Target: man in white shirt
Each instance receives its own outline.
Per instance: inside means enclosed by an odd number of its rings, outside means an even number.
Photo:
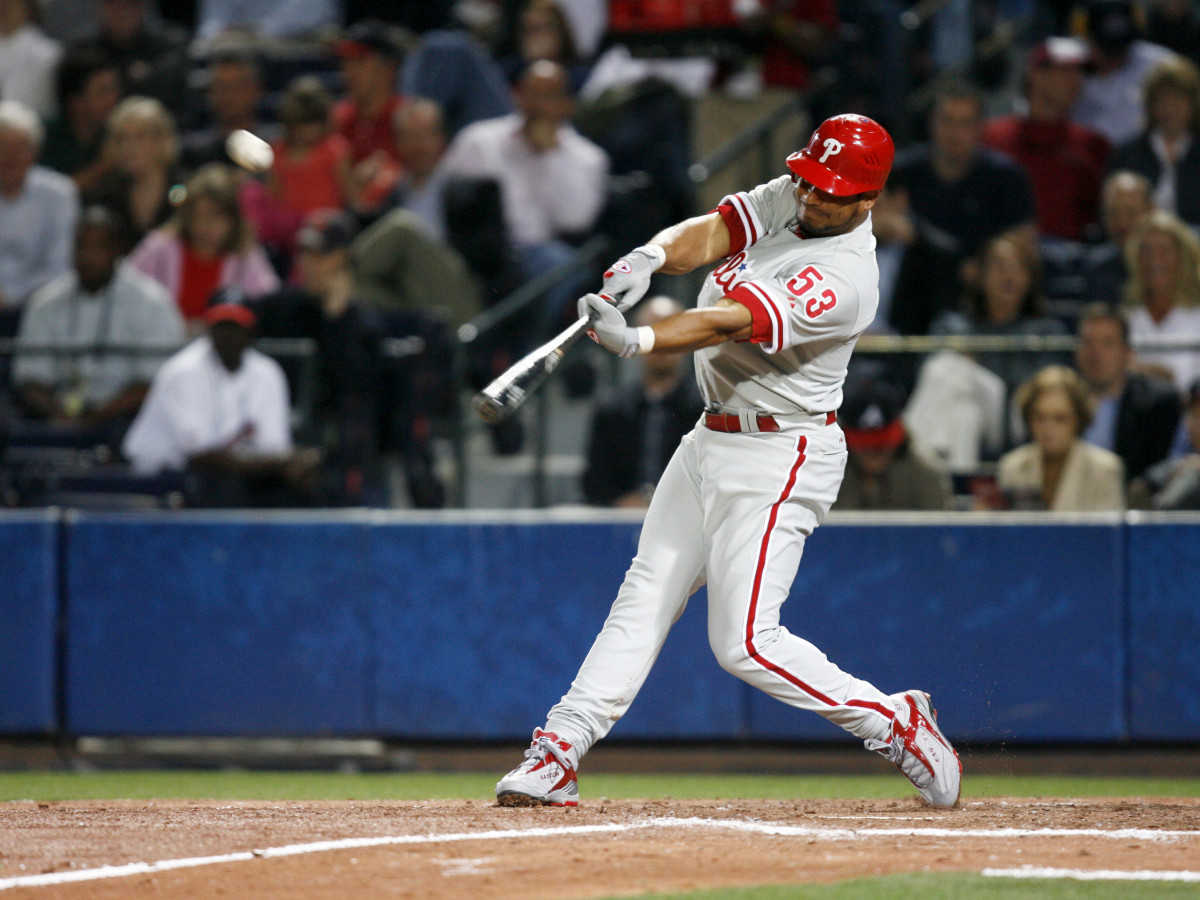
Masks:
[[[294,502],[312,501],[320,457],[314,450],[293,449],[289,419],[289,396],[285,374],[277,362],[250,347],[256,318],[248,308],[227,302],[210,308],[205,315],[210,330],[168,360],[155,376],[148,395],[123,444],[123,452],[139,473],[188,469],[206,478],[205,502],[212,505],[271,505],[282,496]]]
[[[54,82],[56,69],[62,53],[61,44],[45,35],[34,23],[32,13],[33,0],[0,0],[0,99],[18,100],[24,103],[45,119],[55,112]]]
[[[567,74],[559,64],[544,60],[533,63],[522,75],[516,86],[517,113],[474,123],[458,133],[448,149],[442,165],[447,177],[494,178],[499,185],[508,240],[518,253],[525,276],[530,279],[569,257],[573,248],[563,239],[586,232],[596,223],[605,203],[609,162],[605,151],[578,133],[570,123],[574,105]],[[554,317],[583,290],[573,283],[554,293],[549,302],[549,314]]]
[[[0,101],[0,310],[21,305],[36,289],[70,270],[74,234],[79,212],[78,192],[73,182],[67,177],[35,164],[43,137],[43,129],[35,113],[18,101]]]
[[[23,408],[35,417],[61,422],[100,426],[134,416],[144,398],[150,382],[164,357],[184,340],[184,326],[175,303],[162,286],[128,266],[119,265],[124,249],[124,228],[115,214],[102,206],[86,209],[76,233],[74,270],[38,290],[25,307],[18,337],[22,344],[60,344],[86,348],[82,354],[20,352],[15,360],[13,378]],[[123,348],[146,348],[146,353],[125,352]]]

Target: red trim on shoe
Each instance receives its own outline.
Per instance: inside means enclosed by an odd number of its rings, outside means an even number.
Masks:
[[[841,705],[781,666],[762,655],[754,643],[755,622],[762,582],[769,550],[770,537],[777,522],[779,509],[791,494],[799,471],[806,459],[807,437],[801,435],[797,445],[797,458],[790,471],[787,482],[780,496],[771,508],[766,528],[761,541],[752,590],[745,636],[745,647],[750,659],[789,682],[815,699],[829,706]],[[894,722],[895,714],[891,708],[872,701],[850,700],[844,706],[868,709],[880,713]]]
[[[958,765],[961,776],[961,760],[951,745],[940,735],[940,731],[926,718],[910,695],[905,693],[905,699],[910,709],[909,724],[905,729],[901,727],[898,720],[894,720],[893,728],[894,732],[893,740],[899,737],[903,742],[906,749],[916,758],[920,761],[932,777],[936,777],[935,769],[915,740],[919,724],[922,720],[929,734],[953,756]]]

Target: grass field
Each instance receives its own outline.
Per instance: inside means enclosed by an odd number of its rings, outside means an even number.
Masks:
[[[893,897],[919,898],[923,900],[1186,900],[1194,900],[1200,893],[1200,885],[1188,884],[1119,882],[1100,883],[1042,879],[1016,880],[964,875],[893,875],[882,878],[858,879],[833,885],[782,885],[670,894],[645,894],[640,900],[876,900]],[[615,897],[604,900],[629,900]]]
[[[359,774],[233,770],[140,770],[82,773],[60,772],[0,772],[0,801],[32,800],[36,801],[146,799],[339,800],[467,800],[491,801],[498,773],[369,773]],[[907,783],[889,773],[876,776],[673,775],[600,775],[581,777],[583,800],[603,798],[730,798],[763,799],[903,798],[913,794]],[[967,776],[963,783],[963,797],[1051,797],[1200,796],[1200,779],[1052,776]]]

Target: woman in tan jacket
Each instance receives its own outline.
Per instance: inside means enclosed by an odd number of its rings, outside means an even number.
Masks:
[[[1000,490],[1012,509],[1043,509],[1057,512],[1074,511],[1123,511],[1125,507],[1123,463],[1116,454],[1082,441],[1080,435],[1091,421],[1092,409],[1089,394],[1080,377],[1071,369],[1061,366],[1050,366],[1041,370],[1019,388],[1016,400],[1033,441],[1008,452],[999,461],[998,481]]]

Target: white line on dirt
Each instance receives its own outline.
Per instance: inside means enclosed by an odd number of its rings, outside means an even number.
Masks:
[[[987,877],[1038,879],[1111,880],[1140,881],[1200,882],[1200,872],[1186,871],[1123,871],[1046,868],[1030,866],[1024,866],[1016,869],[983,869],[982,874]]]
[[[45,886],[154,873],[214,864],[286,857],[313,853],[384,846],[569,836],[592,834],[618,833],[650,828],[711,828],[785,837],[798,837],[832,841],[860,840],[875,837],[920,837],[1005,839],[1028,838],[1094,838],[1124,840],[1168,841],[1200,837],[1200,831],[1163,831],[1144,829],[1021,829],[865,828],[859,829],[781,825],[758,821],[722,819],[655,817],[636,822],[443,834],[409,835],[345,839],[297,844],[215,856],[187,858],[13,877],[0,880],[0,891],[11,888]]]

